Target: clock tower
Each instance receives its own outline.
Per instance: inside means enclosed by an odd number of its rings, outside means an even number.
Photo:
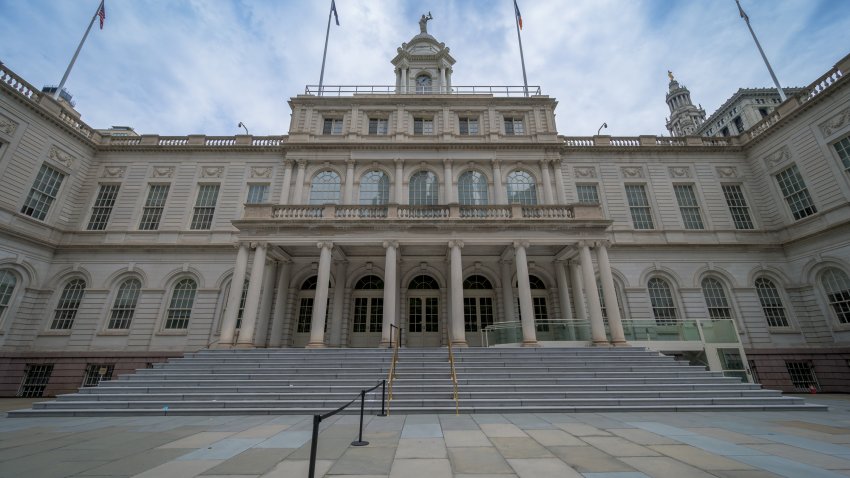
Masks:
[[[408,42],[401,45],[392,61],[394,67],[396,91],[401,94],[434,94],[447,93],[451,91],[451,83],[452,67],[456,60],[449,53],[449,48],[443,43],[439,42],[427,32],[427,22],[433,18],[429,12],[420,19],[420,33],[415,36]]]

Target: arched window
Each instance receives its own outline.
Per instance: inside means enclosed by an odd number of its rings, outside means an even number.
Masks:
[[[529,279],[530,289],[535,290],[545,290],[546,288],[545,283],[538,277],[533,275],[529,275]]]
[[[86,282],[81,279],[73,279],[65,285],[54,313],[54,317],[50,329],[61,330],[71,329],[72,327],[86,288]]]
[[[187,329],[197,291],[197,284],[193,279],[187,278],[183,278],[174,287],[167,311],[167,315],[164,329]]]
[[[458,199],[460,204],[465,205],[488,205],[488,181],[485,175],[477,171],[467,171],[460,176],[458,180]]]
[[[338,204],[340,199],[340,187],[341,183],[340,176],[334,171],[329,170],[321,172],[314,177],[311,184],[310,198],[309,203],[313,205],[319,205],[331,203]]]
[[[764,277],[761,277],[755,280],[755,286],[763,312],[770,327],[788,327],[789,325],[781,296],[777,288],[771,280]]]
[[[845,324],[850,323],[850,280],[844,271],[834,268],[829,268],[823,273],[821,281],[829,302],[840,324]]]
[[[312,276],[304,281],[301,286],[300,290],[316,290],[317,284],[317,276]]]
[[[677,310],[669,284],[664,279],[658,278],[651,278],[648,283],[648,289],[654,316],[656,323],[660,325],[670,325],[674,324],[678,321]]]
[[[427,171],[419,171],[410,178],[409,185],[409,201],[410,205],[437,205],[439,202],[439,188],[437,178],[433,172]]]
[[[534,178],[529,172],[518,170],[510,173],[507,178],[507,186],[508,202],[512,204],[517,203],[524,205],[537,205],[537,199],[536,183]]]
[[[493,289],[491,282],[483,276],[479,275],[471,275],[464,280],[463,285],[463,289],[468,290],[488,290]]]
[[[732,319],[731,308],[722,284],[717,279],[709,277],[704,279],[701,284],[703,293],[707,306],[710,319],[717,320]]]
[[[368,291],[378,291],[384,289],[384,282],[381,278],[374,275],[367,275],[359,280],[355,285],[354,300],[354,308],[352,330],[353,333],[377,333],[381,332],[383,315],[383,298],[380,292],[365,292]]]
[[[371,171],[366,173],[361,177],[360,186],[360,192],[359,201],[361,205],[383,205],[389,203],[389,178],[383,171]]]
[[[0,270],[0,325],[2,323],[10,304],[13,292],[17,282],[15,275],[9,270]]]
[[[369,275],[360,279],[355,285],[355,290],[382,290],[384,287],[384,283],[382,279],[374,275]]]
[[[108,329],[129,329],[134,315],[140,293],[141,283],[138,279],[132,278],[122,282],[119,287],[113,303],[108,324]]]
[[[413,278],[409,284],[407,289],[418,290],[424,290],[439,289],[439,286],[436,280],[429,276],[425,275],[420,275]]]

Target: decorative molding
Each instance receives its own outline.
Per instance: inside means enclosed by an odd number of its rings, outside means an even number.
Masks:
[[[0,115],[0,132],[10,136],[14,134],[18,125],[18,123],[5,116]]]
[[[780,149],[764,157],[764,161],[766,165],[770,170],[788,161],[791,157],[789,148],[786,146],[782,146]]]
[[[250,169],[250,178],[271,178],[273,167],[262,167],[252,166]]]
[[[845,124],[850,123],[850,106],[838,113],[819,125],[819,126],[825,138],[831,135],[836,131],[844,126]]]
[[[101,176],[103,178],[123,178],[126,172],[126,167],[122,166],[104,166]]]
[[[670,166],[668,170],[670,177],[674,179],[689,178],[691,177],[691,172],[689,167],[685,166]]]
[[[717,176],[720,178],[738,178],[738,172],[736,167],[732,166],[718,166],[716,168]]]
[[[644,178],[644,172],[642,167],[638,166],[625,166],[621,168],[621,173],[623,177],[628,179],[631,178]]]
[[[64,166],[68,168],[72,168],[76,158],[70,154],[62,150],[55,146],[51,146],[48,155],[50,159],[58,162]]]
[[[171,166],[154,166],[151,171],[150,177],[155,178],[169,178],[173,177],[175,171],[175,167]]]
[[[597,171],[595,167],[580,167],[574,167],[575,178],[597,178]]]
[[[201,178],[221,178],[223,175],[224,167],[201,167]]]

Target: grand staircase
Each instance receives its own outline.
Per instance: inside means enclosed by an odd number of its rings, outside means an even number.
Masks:
[[[800,398],[791,397],[687,364],[645,348],[474,348],[455,350],[460,413],[662,411],[823,410],[827,407],[807,404]],[[9,412],[9,416],[84,416],[306,414],[335,409],[386,378],[393,357],[390,349],[253,349],[249,350],[202,350],[92,387],[45,402],[35,403],[32,409]],[[390,408],[391,413],[455,413],[447,348],[435,349],[400,349]],[[368,397],[368,407],[373,410],[381,406],[380,387]]]

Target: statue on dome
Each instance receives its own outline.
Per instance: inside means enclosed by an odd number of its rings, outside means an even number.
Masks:
[[[668,76],[671,82],[674,81],[674,76],[671,70],[668,70]]]
[[[420,30],[422,34],[427,34],[427,23],[428,21],[433,19],[433,17],[430,11],[429,11],[427,15],[423,14],[420,19],[419,22]]]

